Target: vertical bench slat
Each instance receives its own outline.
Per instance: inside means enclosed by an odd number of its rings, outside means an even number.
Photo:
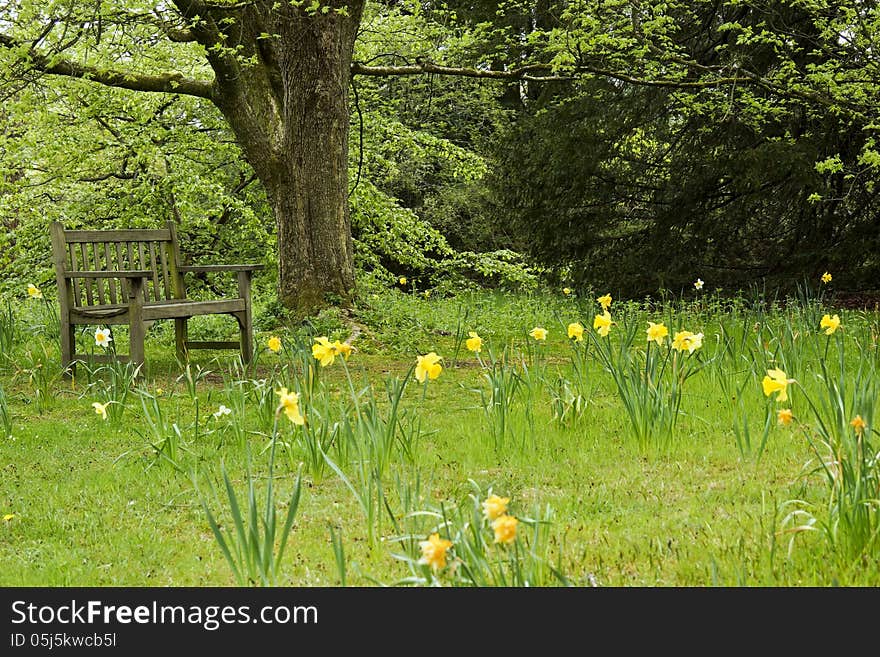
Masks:
[[[85,289],[87,305],[90,306],[94,305],[94,299],[92,291],[92,281],[89,279],[83,279],[83,286]],[[82,260],[82,265],[85,270],[89,270],[90,267],[88,253],[85,243],[80,243],[80,248]]]
[[[101,252],[100,252],[97,241],[92,243],[92,248],[95,270],[98,271],[102,271],[107,269],[107,265],[102,262]],[[104,279],[97,279],[96,282],[97,300],[100,305],[106,305],[104,286],[105,284]]]
[[[167,243],[157,243],[162,270],[162,278],[164,289],[165,299],[172,299],[173,297],[170,282],[170,276],[166,248]]]
[[[158,301],[162,298],[161,296],[159,278],[159,264],[157,261],[155,241],[149,242],[150,264],[150,269],[152,270],[153,290],[153,294],[154,300]]]
[[[136,252],[134,248],[134,242],[128,241],[125,244],[127,257],[126,268],[131,270],[132,269],[140,269],[136,261]]]
[[[73,305],[78,306],[82,305],[82,292],[79,279],[77,278],[72,279],[74,292]],[[80,269],[77,262],[76,249],[74,244],[69,244],[68,248],[70,256],[70,271],[76,271]]]
[[[116,264],[119,269],[127,269],[124,259],[122,242],[115,242],[116,260]],[[124,281],[120,279],[118,282],[119,288],[119,303],[123,304],[127,302],[127,290]]]
[[[137,259],[137,263],[136,265],[138,269],[145,270],[149,269],[145,256],[144,242],[137,242],[136,245]],[[148,279],[144,281],[143,290],[144,301],[147,302],[150,300],[150,282]]]
[[[118,264],[113,262],[113,257],[109,242],[103,242],[106,261],[107,270],[119,270],[120,268]],[[111,304],[117,304],[116,283],[116,279],[107,279],[109,298]]]

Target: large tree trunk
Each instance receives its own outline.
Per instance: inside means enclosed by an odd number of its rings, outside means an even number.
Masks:
[[[349,300],[355,284],[348,196],[349,87],[353,49],[363,3],[348,1],[344,15],[335,11],[310,16],[297,9],[267,10],[253,4],[242,10],[235,34],[228,34],[225,41],[246,44],[242,53],[254,63],[244,66],[210,50],[207,55],[217,75],[213,100],[227,118],[248,159],[265,188],[277,224],[279,277],[279,299],[298,316],[310,315],[323,306]]]
[[[267,184],[267,192],[277,220],[280,287],[279,294],[283,305],[294,310],[307,311],[333,301],[346,300],[355,286],[348,195],[349,82],[356,24],[349,18],[310,18],[284,26],[292,31],[282,37],[287,45],[279,57],[281,80],[285,92],[282,145],[277,176]]]

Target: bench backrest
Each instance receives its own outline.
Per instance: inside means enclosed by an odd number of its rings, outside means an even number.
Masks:
[[[169,221],[164,229],[90,230],[66,230],[60,222],[53,222],[51,226],[52,248],[59,293],[72,306],[90,306],[127,303],[127,293],[124,281],[118,278],[65,277],[68,272],[91,271],[149,270],[152,274],[144,283],[145,302],[182,298],[186,296],[178,266],[180,257],[175,224]]]

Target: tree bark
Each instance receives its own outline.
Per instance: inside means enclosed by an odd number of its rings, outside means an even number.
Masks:
[[[355,284],[348,192],[349,93],[351,62],[357,25],[351,17],[327,18],[321,17],[285,25],[290,33],[281,37],[287,45],[279,56],[281,80],[285,92],[283,131],[278,174],[266,187],[277,220],[280,288],[279,296],[285,306],[294,310],[307,311],[334,301],[346,301],[353,292]]]

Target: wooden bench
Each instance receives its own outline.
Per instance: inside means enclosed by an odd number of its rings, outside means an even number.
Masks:
[[[190,349],[240,349],[243,362],[250,362],[253,352],[251,298],[251,279],[254,272],[264,268],[260,264],[182,266],[175,223],[169,222],[164,229],[98,230],[66,230],[60,222],[52,222],[50,230],[60,309],[62,367],[72,374],[77,360],[86,357],[76,353],[75,327],[81,325],[129,325],[130,347],[127,359],[138,364],[144,363],[144,345],[147,329],[155,320],[174,319],[177,357],[184,362]],[[237,274],[237,297],[202,301],[187,299],[184,273],[233,272]],[[239,322],[240,342],[198,342],[188,340],[187,322],[190,317],[214,314],[230,314]],[[106,360],[111,357],[127,358],[102,354],[92,360]]]

